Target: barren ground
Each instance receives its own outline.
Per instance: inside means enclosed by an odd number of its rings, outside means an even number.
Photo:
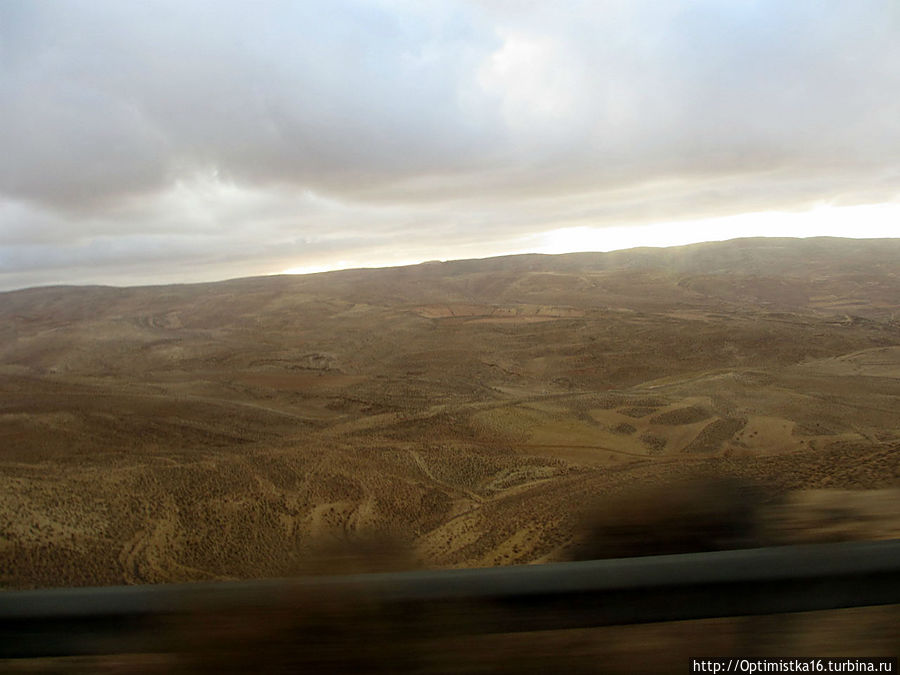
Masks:
[[[594,500],[637,484],[652,486],[699,470],[748,477],[789,492],[798,509],[782,519],[796,540],[899,536],[896,493],[868,491],[900,487],[900,240],[737,240],[671,249],[557,256],[526,256],[310,275],[243,279],[212,284],[132,288],[82,287],[37,288],[0,294],[0,587],[15,588],[247,578],[291,574],[318,541],[382,532],[411,543],[424,565],[480,566],[562,559]],[[851,490],[835,500],[819,490]]]

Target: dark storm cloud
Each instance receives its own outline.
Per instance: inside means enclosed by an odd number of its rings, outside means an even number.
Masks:
[[[352,1],[308,2],[44,2],[5,0],[0,9],[0,285],[89,277],[104,266],[146,263],[164,272],[164,261],[193,260],[202,267],[234,262],[233,275],[320,256],[323,252],[448,247],[455,242],[496,241],[576,222],[599,225],[777,208],[797,208],[821,200],[843,203],[879,202],[897,196],[900,166],[900,10],[894,0],[790,2],[772,0],[563,3]]]

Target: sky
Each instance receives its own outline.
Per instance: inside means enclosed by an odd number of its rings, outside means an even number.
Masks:
[[[128,285],[183,282],[532,252],[546,253],[671,245],[744,236],[809,236],[900,237],[900,4],[895,0],[614,0],[539,2],[504,0],[240,0],[0,0],[0,290],[56,283]]]

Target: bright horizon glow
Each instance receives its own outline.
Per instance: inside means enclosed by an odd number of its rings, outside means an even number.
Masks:
[[[295,274],[300,275],[321,273],[325,272],[352,269],[396,267],[400,267],[419,264],[426,261],[426,259],[411,259],[404,261],[384,261],[372,263],[361,262],[350,260],[341,260],[334,264],[327,263],[318,265],[299,266],[290,268],[279,272],[272,273],[273,275],[284,274]]]
[[[482,255],[471,256],[472,247],[454,247],[444,251],[441,260],[491,257],[532,253],[555,254],[582,252],[606,252],[641,247],[667,247],[751,237],[776,237],[799,238],[821,237],[864,238],[900,238],[900,203],[886,203],[839,207],[823,205],[801,212],[765,211],[702,219],[664,221],[643,225],[602,227],[580,226],[558,228],[511,241],[509,248],[496,246]],[[308,274],[354,268],[374,268],[413,265],[437,258],[424,252],[419,256],[409,256],[403,261],[379,259],[365,260],[344,258],[331,262],[297,266],[282,270],[279,274]]]
[[[119,285],[196,283],[288,272],[294,274],[507,255],[670,246],[737,237],[900,236],[894,215],[900,200],[900,45],[895,0],[832,2],[649,0],[514,2],[507,0],[400,0],[155,2],[0,0],[0,287],[2,291],[48,285]]]

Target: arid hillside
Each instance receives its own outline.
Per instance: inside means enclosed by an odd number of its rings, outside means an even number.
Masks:
[[[322,542],[382,534],[410,542],[422,564],[441,566],[499,565],[565,558],[595,500],[635,485],[651,486],[701,471],[753,479],[778,490],[897,488],[900,482],[900,240],[754,239],[673,248],[430,263],[410,267],[243,279],[209,284],[130,288],[84,287],[36,288],[0,294],[0,588],[246,578],[290,574]],[[853,536],[897,536],[896,504],[881,493],[880,507],[842,497],[846,521],[872,511]],[[796,513],[783,520],[793,539],[816,540],[830,535]],[[789,497],[797,503],[831,503],[805,492]]]

